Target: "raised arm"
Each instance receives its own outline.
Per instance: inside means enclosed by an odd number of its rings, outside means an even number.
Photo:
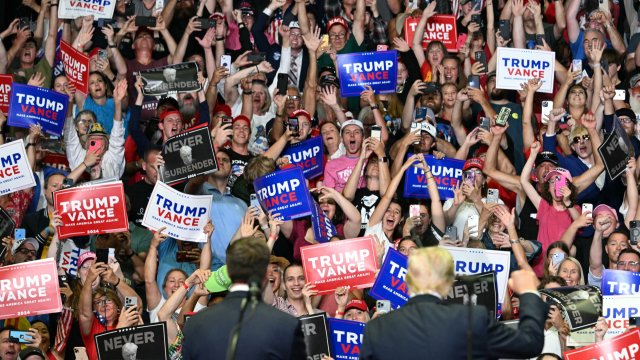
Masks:
[[[530,182],[531,170],[534,166],[535,159],[541,148],[540,143],[536,141],[532,144],[530,154],[528,159],[523,168],[520,178],[520,182],[523,189],[527,196],[531,201],[537,210],[539,207],[539,205],[542,198],[538,193],[534,187]]]
[[[566,22],[568,37],[570,42],[572,43],[576,42],[580,34],[581,29],[577,17],[580,7],[581,0],[569,0],[568,5],[566,11]]]
[[[358,237],[361,227],[361,216],[359,211],[352,203],[333,188],[323,186],[318,188],[319,195],[319,201],[326,199],[331,199],[340,207],[346,218],[346,221],[344,225],[344,235],[346,239]]]
[[[50,66],[54,65],[56,50],[57,37],[58,25],[58,6],[56,0],[56,5],[49,6],[49,9],[43,9],[43,11],[50,10],[49,23],[49,29],[47,39],[45,43],[45,57]],[[43,2],[43,6],[44,4],[47,2]]]
[[[365,36],[365,12],[366,8],[365,4],[365,0],[356,0],[356,6],[354,20],[352,27],[352,34],[355,39],[357,44],[360,45],[363,43]]]
[[[385,194],[381,199],[370,218],[368,226],[372,227],[376,225],[381,222],[393,198],[403,176],[405,172],[408,168],[414,164],[419,161],[420,157],[424,156],[421,154],[415,154],[406,160],[398,172],[393,177]]]
[[[412,41],[411,48],[413,51],[420,66],[422,66],[426,59],[424,49],[422,44],[423,38],[420,34],[423,34],[427,23],[428,19],[435,14],[435,10],[436,2],[431,2],[424,10],[420,20],[416,27],[415,35]]]
[[[158,263],[158,248],[161,243],[166,240],[167,235],[161,233],[167,228],[161,228],[155,232],[151,240],[149,250],[145,262],[144,276],[145,280],[145,292],[148,309],[156,309],[162,298],[162,294],[156,279]]]

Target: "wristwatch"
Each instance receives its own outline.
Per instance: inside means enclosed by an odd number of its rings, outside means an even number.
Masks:
[[[520,239],[511,239],[510,238],[509,243],[513,245],[514,244],[520,244]]]
[[[383,163],[387,163],[388,161],[388,157],[384,156],[384,157],[379,158],[379,162]]]

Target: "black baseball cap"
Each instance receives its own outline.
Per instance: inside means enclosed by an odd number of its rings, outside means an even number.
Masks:
[[[619,118],[619,117],[624,116],[629,117],[635,124],[636,120],[636,115],[633,110],[632,110],[628,108],[621,108],[615,111],[615,115]]]
[[[559,166],[558,159],[557,155],[553,152],[547,151],[543,151],[537,155],[535,162],[535,166],[537,167],[538,166],[544,162],[549,162],[553,164],[553,165],[557,167]]]
[[[34,355],[38,355],[39,356],[44,360],[48,359],[47,358],[39,348],[31,347],[27,347],[23,350],[19,352],[18,360],[25,359],[30,356]]]

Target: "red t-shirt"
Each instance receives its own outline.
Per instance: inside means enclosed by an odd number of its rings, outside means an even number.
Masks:
[[[105,331],[105,325],[100,324],[96,317],[93,318],[92,327],[90,333],[87,335],[82,334],[82,339],[85,345],[87,353],[89,359],[96,359],[98,358],[97,354],[97,350],[95,346],[94,337],[98,334],[102,333],[106,331],[115,329],[115,326],[109,327]]]

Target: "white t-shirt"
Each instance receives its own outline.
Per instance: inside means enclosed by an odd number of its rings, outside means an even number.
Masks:
[[[456,212],[455,217],[452,225],[456,227],[457,231],[458,239],[453,240],[462,240],[463,234],[468,218],[474,215],[479,217],[479,213],[474,203],[465,201],[460,204]],[[445,212],[453,206],[454,201],[455,200],[451,198],[446,200],[443,206],[443,210]],[[504,204],[502,200],[498,199],[498,204]],[[486,204],[486,198],[482,198],[482,202]]]
[[[368,227],[365,232],[365,236],[370,235],[375,235],[377,236],[376,240],[384,245],[385,249],[385,253],[384,255],[386,256],[388,249],[393,247],[393,245],[384,232],[382,226],[382,221],[377,224],[371,227]]]
[[[160,322],[158,318],[158,313],[159,311],[166,302],[167,301],[163,296],[157,306],[153,309],[149,310],[150,309],[146,309],[149,311],[150,322],[153,323]],[[198,312],[203,309],[207,307],[200,304],[201,303],[196,303],[195,307],[194,308],[194,312]],[[173,317],[177,318],[182,308],[178,308],[174,313]]]

